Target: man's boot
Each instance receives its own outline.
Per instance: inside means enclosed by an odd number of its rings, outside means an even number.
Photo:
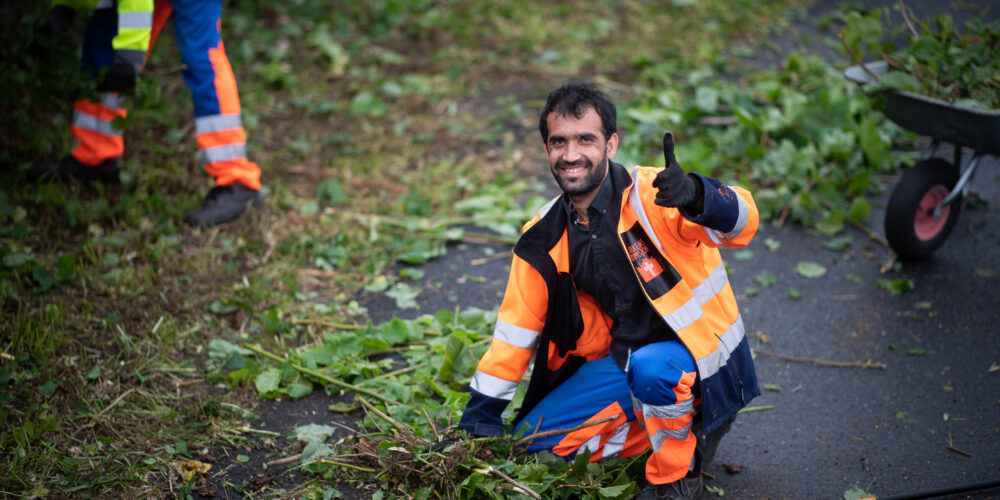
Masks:
[[[95,181],[106,184],[116,184],[120,182],[119,176],[120,170],[118,158],[109,159],[95,166],[89,166],[82,163],[70,155],[63,158],[57,163],[50,162],[37,164],[28,170],[26,178],[30,182],[53,182],[66,183],[75,181],[84,183]]]
[[[700,471],[688,475],[692,477],[684,477],[671,483],[660,485],[648,484],[635,499],[638,500],[652,500],[656,499],[673,500],[695,500],[701,498],[703,490],[703,480]]]
[[[694,470],[685,477],[677,481],[663,485],[647,485],[636,498],[637,500],[658,499],[686,500],[700,498],[703,491],[703,480],[701,472],[713,459],[721,439],[730,429],[735,418],[731,419],[707,436],[703,436],[703,421],[699,414],[694,420],[691,431],[696,437],[697,441],[694,460],[695,464]]]
[[[217,186],[211,189],[205,198],[200,208],[189,213],[185,218],[185,222],[192,226],[212,226],[222,224],[234,220],[251,207],[259,206],[262,202],[259,191],[236,183],[226,186]]]

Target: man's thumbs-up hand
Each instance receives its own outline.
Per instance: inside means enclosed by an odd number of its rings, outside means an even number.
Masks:
[[[668,132],[663,135],[663,148],[666,165],[664,169],[657,175],[652,184],[658,190],[655,201],[657,205],[668,207],[690,207],[695,206],[702,196],[700,182],[690,176],[686,175],[683,169],[678,164],[674,155],[674,145],[672,133]]]

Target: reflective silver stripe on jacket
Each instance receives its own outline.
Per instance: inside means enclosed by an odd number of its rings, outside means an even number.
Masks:
[[[136,28],[138,29],[147,28],[151,28],[153,23],[153,16],[152,12],[118,12],[118,29]]]
[[[536,348],[540,334],[539,332],[498,320],[495,327],[493,335],[494,339],[504,342],[513,346],[529,349]]]
[[[196,118],[196,133],[198,134],[215,132],[242,127],[241,114],[237,113],[235,114],[224,114],[204,116]]]
[[[676,331],[683,329],[695,323],[703,314],[702,306],[722,291],[729,282],[724,263],[720,263],[700,284],[692,289],[692,298],[687,301],[675,310],[663,316],[664,320]]]
[[[733,228],[729,231],[725,232],[706,227],[706,232],[712,241],[718,245],[723,245],[722,241],[734,238],[740,235],[746,227],[749,219],[749,208],[744,199],[740,196],[729,186],[724,187],[730,190],[737,201],[738,209],[738,215],[737,220]]]
[[[104,135],[120,137],[123,135],[121,131],[115,128],[111,122],[107,120],[103,120],[93,115],[85,113],[79,111],[75,111],[73,117],[72,126],[78,127]]]
[[[656,234],[653,230],[641,202],[638,191],[639,184],[638,177],[639,168],[637,167],[632,170],[632,177],[633,185],[629,195],[629,203],[646,233],[660,252],[663,253],[663,247],[659,241]]]
[[[492,397],[510,401],[513,397],[519,382],[513,382],[493,376],[477,370],[473,376],[470,385],[471,388],[485,395]]]
[[[699,376],[703,380],[717,373],[719,369],[726,364],[731,354],[741,343],[745,335],[744,325],[740,314],[737,318],[723,334],[719,336],[716,349],[711,353],[696,361],[698,366]]]
[[[246,158],[246,148],[245,144],[231,144],[202,150],[203,161],[208,164],[229,160],[242,158]]]

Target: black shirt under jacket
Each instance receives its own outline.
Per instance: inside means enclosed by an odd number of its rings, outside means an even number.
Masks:
[[[663,320],[644,295],[637,280],[634,269],[617,234],[622,194],[632,180],[627,170],[619,164],[609,161],[610,167],[597,195],[588,208],[588,225],[580,223],[568,197],[563,195],[560,202],[568,217],[567,231],[568,236],[570,272],[577,287],[593,296],[604,313],[613,320],[610,351],[618,366],[624,370],[630,353],[649,343],[678,339],[675,333]]]

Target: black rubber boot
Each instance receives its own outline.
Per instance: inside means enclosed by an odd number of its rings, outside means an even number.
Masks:
[[[120,180],[119,175],[120,171],[119,160],[115,158],[107,160],[95,166],[89,166],[82,163],[71,156],[66,156],[57,163],[42,163],[34,165],[27,173],[27,181],[32,182],[56,182],[60,183],[79,182],[86,183],[95,181],[106,184],[118,184]]]
[[[651,484],[646,486],[635,498],[637,500],[652,500],[656,499],[679,500],[696,500],[702,497],[703,489],[703,480],[700,473],[692,477],[685,477],[668,484],[658,485]]]
[[[234,220],[250,208],[261,205],[262,201],[258,190],[251,189],[240,184],[232,184],[227,186],[217,186],[211,189],[205,198],[200,208],[189,213],[185,218],[185,222],[192,226],[214,226]]]

